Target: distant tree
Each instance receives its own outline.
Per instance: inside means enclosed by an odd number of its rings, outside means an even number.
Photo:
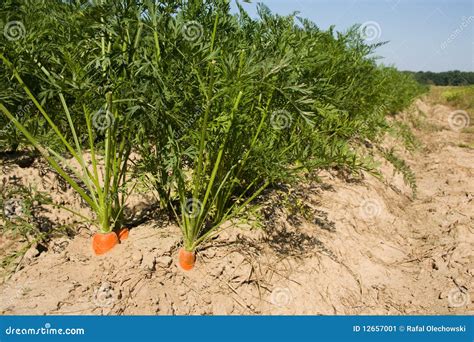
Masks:
[[[423,84],[445,86],[455,86],[470,85],[474,84],[474,72],[465,72],[457,70],[442,72],[437,73],[428,71],[427,72],[421,71],[416,72],[406,71],[405,73],[413,75],[415,79],[419,82]]]

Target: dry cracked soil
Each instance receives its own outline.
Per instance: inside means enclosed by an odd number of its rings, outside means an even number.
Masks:
[[[74,236],[53,238],[42,248],[34,245],[16,261],[17,267],[0,285],[0,314],[51,314],[208,315],[263,314],[267,315],[320,314],[354,315],[367,314],[473,314],[474,236],[474,149],[464,146],[473,142],[473,134],[463,133],[450,129],[448,117],[452,109],[418,100],[410,111],[399,116],[404,119],[415,114],[421,123],[413,129],[421,147],[413,153],[398,149],[415,173],[418,186],[417,197],[413,199],[411,190],[389,163],[381,161],[382,179],[366,174],[361,178],[342,177],[336,169],[318,172],[317,179],[290,188],[283,186],[266,195],[262,227],[250,229],[253,224],[237,222],[199,250],[195,270],[184,272],[177,265],[177,252],[181,242],[179,227],[166,220],[151,218],[131,229],[130,237],[108,254],[98,257],[93,255],[90,243],[91,232],[85,228],[79,229]],[[55,194],[67,204],[79,207],[81,203],[70,190],[62,189],[57,178],[46,176],[36,162],[27,167],[4,163],[1,177],[4,182],[36,183],[39,189]],[[2,256],[19,245],[0,231],[0,244]],[[135,202],[134,213],[143,214],[149,199],[144,196]],[[52,209],[47,212],[52,223],[62,221],[63,212]],[[387,137],[384,143],[387,147],[396,146],[397,142]]]

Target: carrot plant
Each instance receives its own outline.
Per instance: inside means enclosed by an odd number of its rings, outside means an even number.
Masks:
[[[268,59],[262,54],[242,45],[233,37],[226,40],[225,36],[234,31],[237,35],[239,28],[236,20],[221,15],[213,15],[214,21],[208,35],[209,43],[193,51],[196,64],[190,59],[192,77],[190,83],[194,85],[195,98],[202,101],[197,105],[202,109],[192,131],[182,138],[169,145],[177,157],[172,172],[176,181],[177,204],[171,207],[178,219],[184,238],[184,248],[191,253],[201,244],[219,232],[225,222],[237,216],[274,181],[285,178],[288,174],[289,159],[293,157],[288,151],[293,147],[285,144],[286,127],[273,127],[272,122],[282,102],[277,99],[285,95],[286,91],[279,89],[278,74],[286,65],[284,57],[273,60]],[[227,27],[225,33],[218,34],[222,22]],[[200,61],[205,61],[205,66],[199,66]]]
[[[96,225],[102,233],[106,233],[121,226],[122,222],[124,205],[127,194],[122,190],[126,188],[127,180],[127,164],[131,150],[129,142],[130,137],[119,128],[122,124],[120,114],[115,106],[112,94],[107,94],[105,107],[94,115],[86,105],[83,106],[83,114],[87,125],[88,151],[90,155],[90,162],[86,161],[83,148],[70,111],[63,94],[59,95],[74,143],[70,143],[25,84],[19,74],[9,61],[0,53],[0,58],[6,66],[12,70],[13,75],[62,143],[64,148],[73,158],[77,165],[49,147],[42,144],[22,125],[3,103],[0,103],[0,109],[31,144],[46,160],[49,164],[81,197],[87,204],[95,215],[94,219],[88,220]],[[102,158],[98,155],[95,140],[98,129],[105,133],[105,150]]]
[[[171,1],[96,1],[92,2],[70,1],[52,1],[50,5],[0,5],[0,12],[11,20],[25,19],[25,41],[6,41],[0,49],[4,62],[0,73],[5,79],[13,74],[18,81],[13,88],[0,85],[1,109],[10,124],[0,136],[18,147],[18,131],[46,158],[51,165],[82,197],[96,214],[96,223],[104,233],[122,225],[127,173],[155,190],[161,208],[176,216],[183,234],[185,249],[190,252],[219,232],[225,222],[236,218],[269,186],[297,181],[317,168],[339,166],[356,172],[373,168],[358,147],[364,140],[377,141],[389,127],[386,117],[406,107],[421,90],[412,78],[390,67],[378,65],[375,53],[381,44],[366,44],[356,25],[345,32],[336,32],[333,27],[322,31],[316,24],[292,14],[287,16],[274,15],[265,5],[258,6],[258,18],[251,18],[238,3],[238,14],[231,13],[229,0]],[[27,115],[18,117],[16,107],[30,102],[34,105]],[[28,122],[38,121],[38,129],[33,132]],[[64,157],[65,151],[73,157],[74,165]],[[90,163],[84,157],[84,151],[90,153]],[[132,146],[137,155],[131,163]],[[56,22],[62,23],[55,30],[50,29]],[[128,172],[129,164],[134,166],[133,172]]]

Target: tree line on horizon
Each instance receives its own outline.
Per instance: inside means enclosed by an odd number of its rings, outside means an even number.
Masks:
[[[410,71],[405,71],[405,73],[412,75],[419,83],[428,85],[447,86],[457,86],[474,85],[474,72],[468,72],[456,70],[452,71],[441,72],[421,71],[416,72]]]

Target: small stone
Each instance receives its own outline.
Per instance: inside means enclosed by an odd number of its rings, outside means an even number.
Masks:
[[[172,263],[172,258],[168,256],[161,256],[156,259],[156,264],[161,267],[166,268],[170,267]]]
[[[155,256],[154,256],[150,254],[147,254],[143,256],[142,264],[141,264],[143,268],[147,270],[152,271],[155,269],[155,265],[156,261]]]
[[[134,263],[138,264],[142,261],[143,257],[142,253],[138,251],[136,251],[132,254],[131,258]]]
[[[26,252],[24,255],[24,259],[30,260],[38,256],[39,255],[39,251],[37,250],[35,246],[31,246]]]

